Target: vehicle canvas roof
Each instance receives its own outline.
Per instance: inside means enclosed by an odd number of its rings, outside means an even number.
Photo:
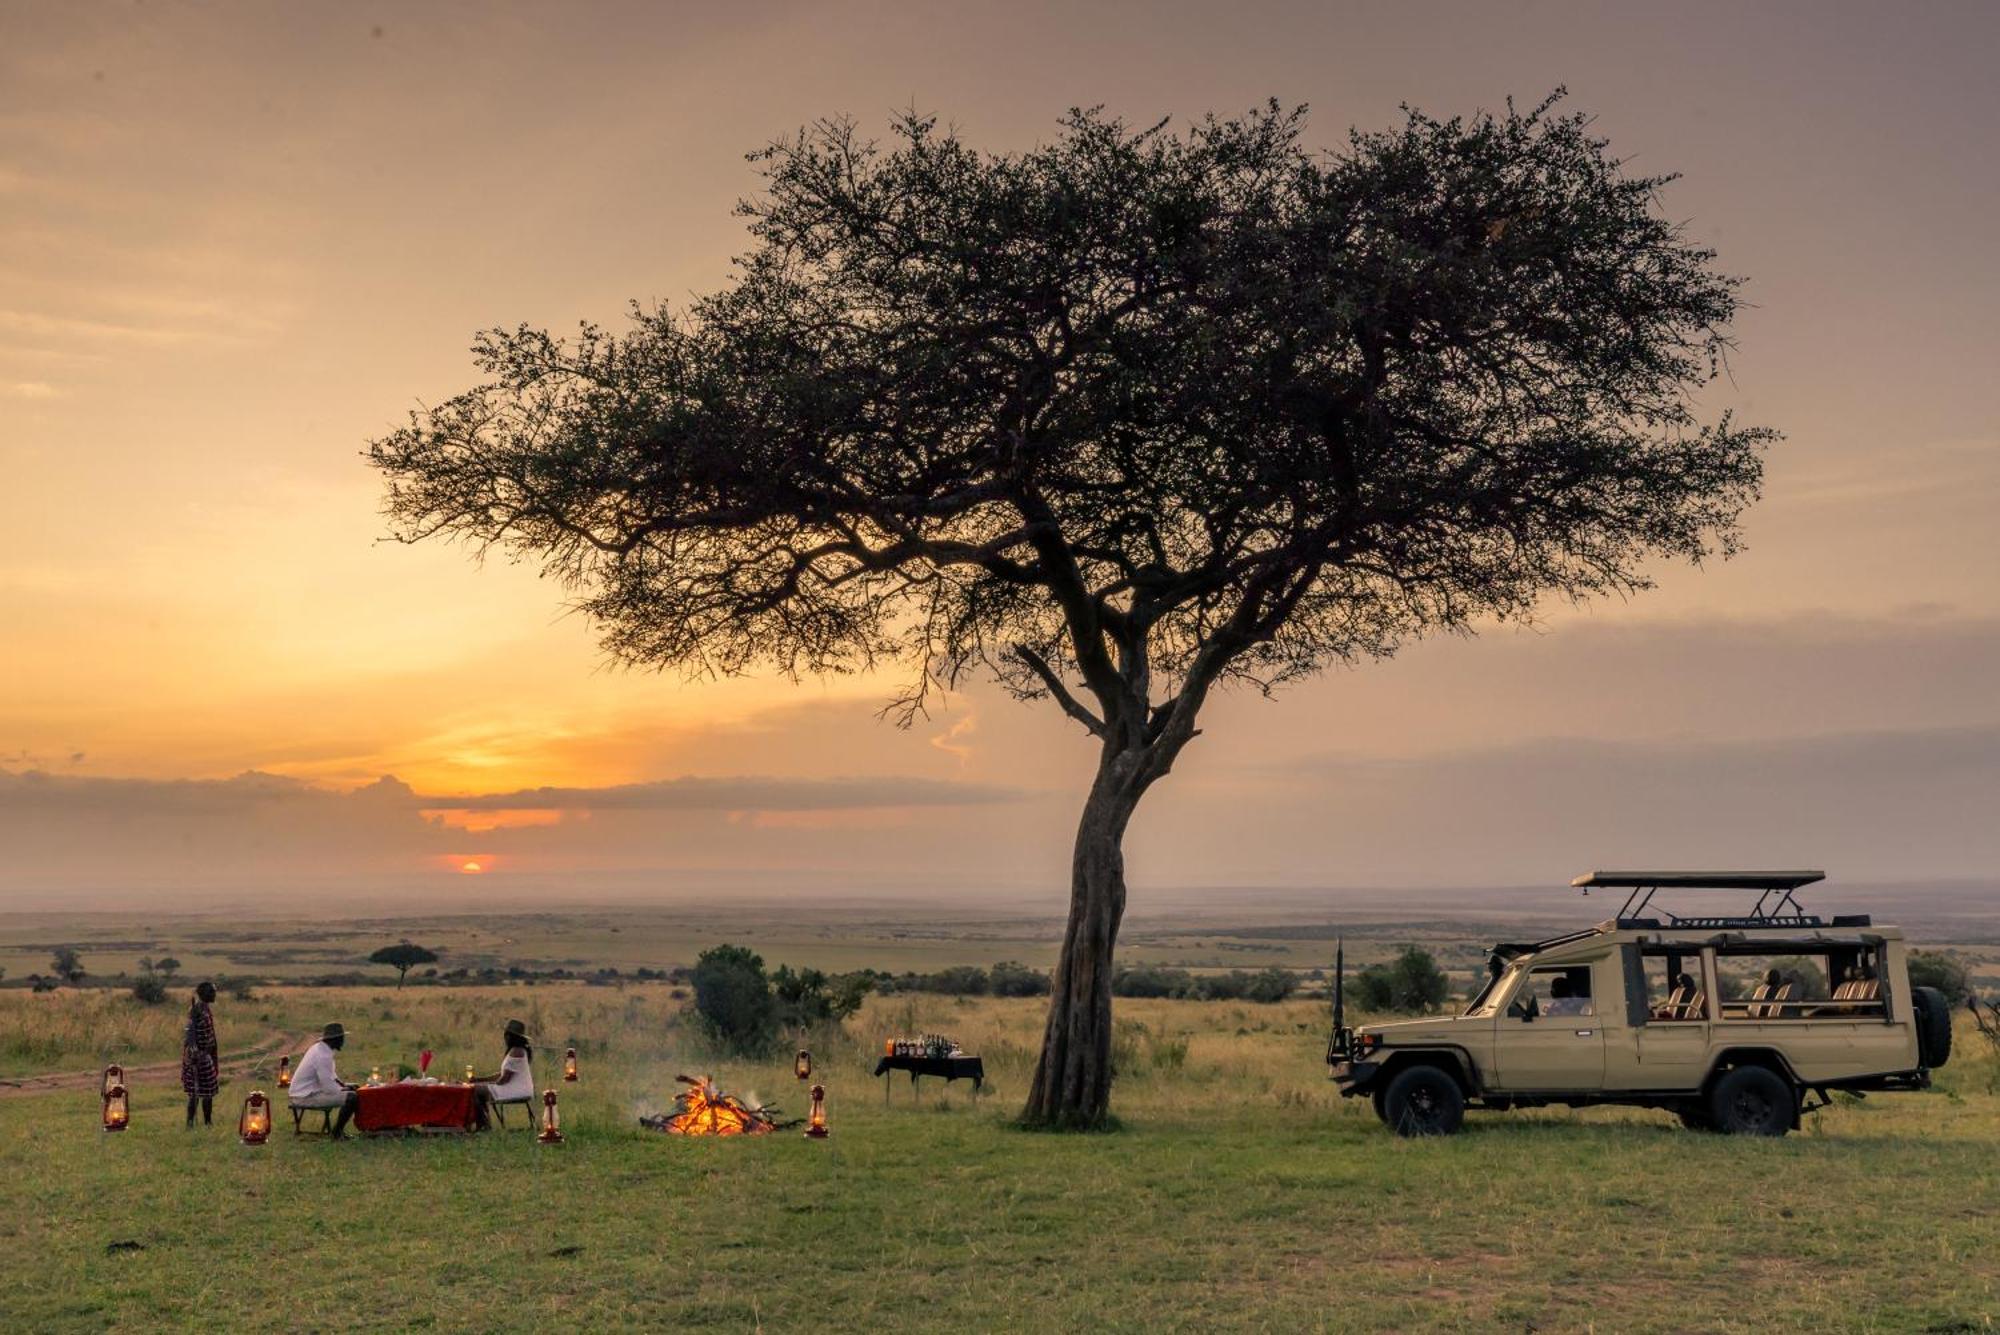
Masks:
[[[1667,870],[1647,871],[1596,871],[1574,878],[1570,884],[1577,888],[1652,888],[1780,890],[1787,891],[1824,880],[1826,872],[1819,870],[1707,871]]]

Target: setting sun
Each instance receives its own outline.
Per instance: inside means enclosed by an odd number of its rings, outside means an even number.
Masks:
[[[478,874],[482,873],[484,869],[479,861],[466,861],[460,865],[460,871],[464,874]]]

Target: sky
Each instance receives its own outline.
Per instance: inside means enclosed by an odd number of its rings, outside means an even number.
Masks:
[[[1394,123],[1404,102],[1444,115],[1533,102],[1559,84],[1637,171],[1682,173],[1663,206],[1749,283],[1729,371],[1702,406],[1783,430],[1739,558],[1705,568],[1663,567],[1653,593],[1433,643],[1261,697],[1225,696],[1127,840],[1135,908],[1144,886],[1543,885],[1605,863],[1823,865],[1847,881],[1993,877],[2000,864],[2000,433],[1996,353],[2000,9],[1984,5],[754,5],[49,5],[0,0],[0,907],[183,902],[284,890],[640,898],[740,883],[787,892],[894,887],[968,901],[998,888],[1060,888],[1092,748],[1053,711],[974,686],[908,732],[875,717],[893,686],[883,679],[690,681],[608,668],[589,627],[532,568],[384,541],[378,482],[359,453],[412,409],[474,383],[467,345],[486,326],[618,321],[628,302],[679,304],[722,285],[745,239],[731,206],[758,184],[743,155],[823,115],[882,127],[896,108],[932,111],[995,152],[1035,145],[1069,106],[1101,104],[1135,122],[1303,101],[1319,143]]]

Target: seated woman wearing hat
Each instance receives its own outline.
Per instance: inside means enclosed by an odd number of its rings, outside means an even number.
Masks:
[[[505,1056],[497,1073],[474,1076],[477,1124],[482,1130],[490,1127],[490,1112],[495,1104],[521,1104],[532,1109],[534,1088],[531,1066],[531,1044],[521,1020],[511,1019],[506,1022],[503,1038]]]
[[[293,1108],[338,1108],[338,1115],[330,1133],[336,1138],[343,1138],[347,1124],[359,1106],[359,1097],[355,1086],[339,1080],[335,1066],[334,1053],[344,1046],[344,1028],[336,1022],[324,1026],[321,1039],[310,1047],[300,1061],[288,1090],[288,1101]]]

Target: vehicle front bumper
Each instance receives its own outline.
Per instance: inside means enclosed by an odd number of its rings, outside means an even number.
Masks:
[[[1352,1060],[1335,1062],[1329,1065],[1329,1075],[1342,1097],[1352,1097],[1370,1093],[1374,1083],[1381,1073],[1382,1065],[1379,1061]]]

